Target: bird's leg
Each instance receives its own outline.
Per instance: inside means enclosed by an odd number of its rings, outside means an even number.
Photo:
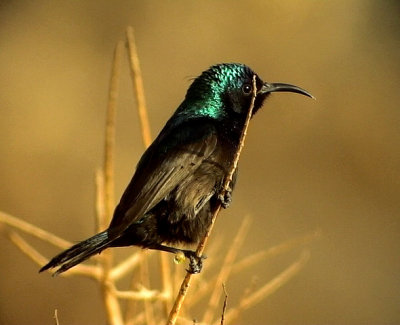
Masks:
[[[204,259],[208,258],[204,255],[200,256],[197,256],[196,252],[195,252],[191,250],[186,250],[173,247],[165,246],[160,244],[156,244],[145,248],[169,252],[174,254],[183,253],[187,259],[188,257],[189,259],[189,268],[187,271],[193,274],[195,274],[200,273],[203,263],[203,259]]]
[[[192,274],[196,274],[201,272],[203,264],[203,260],[207,258],[206,254],[199,257],[195,252],[191,251],[187,251],[183,253],[190,259],[189,260],[189,269],[187,269],[188,272]],[[186,254],[190,252],[189,256],[186,255]]]
[[[230,204],[232,201],[232,191],[231,187],[228,187],[228,188],[218,195],[218,199],[221,203],[221,204],[224,209],[228,208]]]

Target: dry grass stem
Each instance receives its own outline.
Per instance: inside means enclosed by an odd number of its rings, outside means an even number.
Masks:
[[[104,203],[105,201],[106,220],[103,221],[102,228],[98,230],[103,231],[107,227],[112,216],[115,204],[114,199],[114,161],[115,133],[116,108],[119,91],[119,85],[121,70],[121,64],[124,47],[123,42],[119,41],[115,48],[110,83],[107,109],[105,142],[104,163],[105,193]]]
[[[169,297],[169,296],[164,293],[157,290],[150,290],[143,288],[141,290],[137,291],[115,291],[115,293],[118,298],[125,299],[141,301],[156,301],[154,300],[162,301],[170,298]]]
[[[247,131],[252,114],[257,91],[256,82],[256,77],[257,76],[253,75],[253,92],[251,102],[247,115],[240,139],[238,148],[235,155],[233,163],[225,180],[223,185],[223,189],[220,194],[224,196],[229,190],[229,187],[232,180],[233,175],[237,167],[240,156],[242,150],[244,145],[244,141],[247,134]],[[185,277],[182,283],[177,297],[171,310],[167,323],[169,325],[174,325],[179,314],[181,308],[186,296],[192,277],[191,273],[187,272]],[[212,219],[205,235],[200,242],[196,251],[197,256],[202,256],[204,249],[215,222],[217,216],[221,208],[221,204],[218,204],[213,214]]]
[[[151,287],[150,286],[149,266],[148,265],[147,252],[146,250],[142,250],[141,252],[140,250],[141,261],[139,265],[140,275],[140,281],[141,285],[147,288]],[[145,316],[146,320],[146,324],[155,324],[154,317],[154,312],[152,303],[148,300],[147,299],[143,301],[144,305]]]
[[[7,234],[10,241],[14,243],[22,252],[38,265],[42,265],[46,263],[47,259],[35,249],[18,234],[14,231],[9,231]]]
[[[145,320],[145,314],[144,312],[140,312],[135,315],[134,316],[136,317],[128,318],[126,324],[126,325],[130,325],[143,324]]]
[[[106,209],[104,200],[105,196],[105,179],[104,170],[100,168],[98,168],[95,173],[95,217],[95,231],[99,231],[97,230],[102,229],[104,230],[104,225],[106,218]]]
[[[60,248],[64,249],[68,248],[74,244],[61,238],[55,235],[40,228],[22,220],[22,219],[17,218],[3,212],[0,212],[0,221],[12,227],[20,230],[35,237],[40,239],[53,245]]]
[[[249,229],[251,220],[249,216],[246,216],[243,220],[241,225],[233,241],[227,254],[226,255],[219,273],[214,283],[214,289],[209,300],[208,306],[204,315],[203,319],[204,323],[209,324],[211,323],[213,319],[222,293],[219,287],[219,284],[224,283],[228,278],[231,272],[233,264],[235,260],[240,247],[241,247]]]
[[[120,305],[118,299],[112,290],[112,287],[109,282],[102,282],[103,300],[106,308],[107,324],[113,325],[117,325],[122,324],[124,323],[123,319]]]
[[[146,148],[151,144],[152,140],[150,127],[148,117],[144,93],[143,81],[140,66],[139,57],[138,57],[133,28],[129,26],[126,31],[128,49],[128,53],[131,71],[131,75],[134,87],[135,98],[137,102],[137,106],[144,143]]]
[[[27,256],[38,265],[41,266],[46,263],[47,263],[47,259],[34,248],[17,233],[13,231],[9,231],[8,236],[11,242],[18,248]],[[68,272],[68,274],[62,274],[62,276],[80,275],[90,277],[96,279],[100,279],[101,269],[95,266],[79,265],[73,269],[73,272]]]
[[[54,314],[55,324],[58,325],[59,325],[58,313],[57,309],[55,309]]]
[[[116,281],[120,279],[125,276],[128,272],[132,271],[139,263],[141,259],[140,254],[140,252],[136,252],[132,254],[127,258],[120,263],[113,267],[111,271],[110,272],[110,278],[112,281]]]
[[[301,254],[298,260],[293,263],[286,269],[279,274],[273,279],[257,290],[251,292],[251,294],[244,296],[237,307],[229,309],[226,314],[225,319],[227,323],[231,323],[233,320],[237,319],[241,312],[251,307],[272,294],[293,277],[303,268],[308,261],[310,257],[310,251],[304,250]],[[217,325],[218,321],[213,324]]]
[[[228,296],[225,285],[223,282],[222,284],[224,295],[224,300],[222,312],[220,325],[224,325],[225,314],[227,306],[227,302]]]
[[[115,47],[112,67],[110,81],[106,119],[104,153],[104,183],[98,181],[97,196],[97,202],[103,201],[104,205],[97,203],[97,222],[99,226],[98,231],[102,231],[107,227],[112,215],[115,204],[114,201],[114,159],[115,137],[115,119],[120,75],[120,71],[123,49],[123,44],[120,40]],[[108,324],[114,325],[123,324],[123,320],[121,308],[118,299],[114,293],[114,284],[110,278],[113,262],[113,250],[106,250],[102,252],[100,261],[103,272],[101,282],[101,290],[107,318]]]
[[[281,244],[277,245],[265,250],[257,252],[244,258],[238,262],[233,266],[232,274],[236,274],[239,273],[245,269],[254,265],[261,261],[265,261],[265,259],[273,257],[282,254],[300,246],[305,245],[321,236],[321,232],[318,230],[313,232],[290,240]]]
[[[165,252],[159,252],[160,256],[160,260],[162,283],[162,288],[163,292],[167,298],[163,300],[163,311],[165,318],[167,317],[170,310],[172,306],[172,285],[173,287],[171,280],[172,278],[171,273],[171,269],[168,257]]]
[[[188,307],[194,306],[196,304],[208,294],[209,294],[214,287],[216,282],[217,275],[214,276],[214,271],[212,270],[215,262],[219,263],[215,267],[221,266],[220,261],[221,252],[223,248],[223,242],[222,237],[215,237],[212,242],[212,245],[208,245],[207,256],[207,268],[203,270],[198,276],[199,277],[207,278],[207,281],[197,281],[198,284],[195,289],[196,293],[195,295],[190,295],[186,297],[185,304]],[[182,267],[177,269],[182,270]],[[173,282],[178,284],[178,281]],[[210,276],[207,275],[210,274]]]
[[[128,299],[126,306],[125,313],[125,320],[127,324],[136,324],[137,322],[133,320],[137,317],[138,312],[144,308],[138,310],[138,306],[140,305],[140,302],[136,300],[132,299]],[[141,288],[137,285],[137,281],[139,269],[139,267],[138,267],[131,273],[130,278],[130,283],[128,284],[128,288],[130,288],[127,292],[134,291],[139,291],[135,288],[139,287],[139,289],[144,289],[143,287]],[[144,311],[139,314],[143,315],[143,321],[140,322],[144,324],[145,315]],[[139,258],[139,262],[140,262],[142,257],[139,251],[137,254]]]
[[[248,308],[252,306],[273,293],[295,275],[303,268],[310,258],[310,254],[308,250],[304,250],[300,255],[299,259],[291,264],[291,265],[272,280],[257,290],[247,297],[243,299],[240,305],[243,308]]]

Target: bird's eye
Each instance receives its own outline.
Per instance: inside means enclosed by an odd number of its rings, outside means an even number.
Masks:
[[[252,86],[249,84],[245,84],[242,86],[242,90],[245,95],[249,95],[252,91]]]

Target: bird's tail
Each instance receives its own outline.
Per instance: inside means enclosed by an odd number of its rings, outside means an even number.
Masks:
[[[61,266],[53,275],[57,275],[64,272],[85,260],[94,254],[99,253],[110,245],[111,241],[106,230],[95,235],[75,245],[61,253],[53,258],[44,266],[38,271],[41,272],[53,267]]]

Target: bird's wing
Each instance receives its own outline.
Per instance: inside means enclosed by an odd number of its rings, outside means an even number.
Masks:
[[[189,175],[195,171],[203,161],[209,157],[214,151],[217,143],[217,136],[215,126],[208,122],[202,121],[195,121],[193,122],[188,122],[172,128],[167,126],[153,143],[146,151],[138,164],[137,169],[130,183],[124,193],[119,204],[116,209],[114,216],[109,229],[109,234],[113,237],[117,238],[126,229],[132,224],[139,221],[146,213],[162,200],[178,185]]]

